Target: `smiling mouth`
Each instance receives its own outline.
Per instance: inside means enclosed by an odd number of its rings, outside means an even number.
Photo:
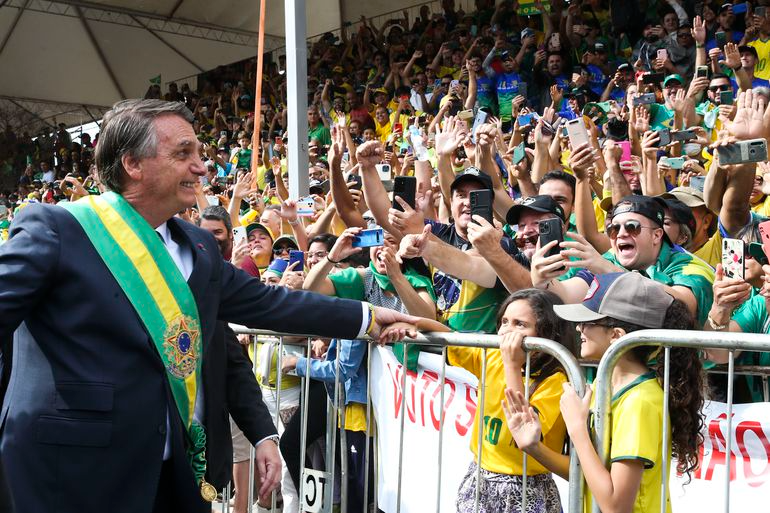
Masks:
[[[631,256],[635,251],[635,245],[627,242],[617,242],[617,249],[618,255]]]
[[[196,183],[197,182],[184,181],[186,182],[181,182],[181,186],[183,187],[190,188],[194,188]]]

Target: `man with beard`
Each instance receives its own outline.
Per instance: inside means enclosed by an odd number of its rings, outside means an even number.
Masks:
[[[545,59],[538,60],[539,51],[534,59],[536,60],[534,74],[536,89],[540,92],[538,96],[541,106],[547,106],[555,100],[552,96],[550,90],[553,85],[557,86],[561,91],[568,91],[570,81],[565,72],[564,65],[565,63],[562,54],[555,52],[547,54]],[[559,111],[561,101],[555,107]]]
[[[482,58],[478,53],[474,52],[471,56],[466,65],[469,74],[468,95],[465,106],[467,108],[471,108],[475,105],[479,108],[483,108],[491,113],[497,113],[497,104],[494,80],[487,75],[482,67]]]
[[[655,28],[658,24],[657,20],[646,20],[642,33],[642,37],[635,45],[632,52],[632,62],[641,61],[641,67],[649,71],[654,70],[654,64],[657,57],[657,50],[665,48],[664,42],[659,38],[658,33]]]
[[[600,99],[601,102],[612,100],[616,101],[621,106],[625,104],[627,87],[634,82],[634,71],[632,66],[628,63],[621,63],[618,67],[615,73],[608,83]]]

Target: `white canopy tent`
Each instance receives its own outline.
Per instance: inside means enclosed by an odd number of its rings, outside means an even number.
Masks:
[[[92,0],[0,0],[0,69],[5,70],[0,79],[0,124],[9,122],[14,129],[35,132],[44,127],[53,127],[55,119],[71,126],[98,119],[109,106],[120,99],[144,96],[152,78],[161,75],[163,82],[196,75],[219,66],[256,56],[260,0]],[[307,34],[310,38],[339,28],[345,22],[356,23],[363,13],[370,18],[384,15],[401,16],[401,10],[408,9],[413,20],[422,4],[427,3],[437,10],[440,1],[422,2],[411,0],[307,0],[306,11]],[[280,50],[284,47],[284,1],[268,0],[266,10],[265,51]]]

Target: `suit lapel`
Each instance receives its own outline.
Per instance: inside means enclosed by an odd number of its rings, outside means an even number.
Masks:
[[[212,256],[206,247],[202,238],[186,223],[175,218],[171,218],[168,223],[172,236],[177,243],[191,248],[193,256],[193,269],[191,274],[187,281],[198,305],[202,304],[203,296],[208,281],[211,274],[212,264]],[[218,254],[213,256],[221,258]]]

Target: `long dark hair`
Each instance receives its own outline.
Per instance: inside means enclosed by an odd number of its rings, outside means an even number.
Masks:
[[[536,321],[535,329],[538,337],[549,339],[558,342],[569,350],[571,354],[576,355],[576,342],[574,324],[562,319],[555,314],[553,306],[564,302],[558,296],[550,291],[531,288],[517,291],[511,294],[500,306],[497,316],[497,327],[500,327],[502,318],[508,306],[518,300],[526,301],[532,310]],[[533,389],[546,378],[556,372],[563,370],[561,365],[555,357],[541,352],[534,352],[530,361],[530,367],[532,371],[533,383]]]
[[[677,458],[677,472],[689,474],[698,467],[698,448],[703,442],[702,430],[704,421],[701,411],[704,401],[703,391],[704,385],[703,367],[697,350],[688,348],[672,347],[670,351],[669,392],[669,414],[671,421],[672,454]],[[694,330],[694,318],[684,303],[675,299],[666,312],[663,328],[675,330]],[[659,382],[663,384],[665,361],[662,354],[657,354],[658,346],[640,346],[631,351],[632,356],[653,369]],[[615,319],[609,318],[601,325],[620,328],[628,333],[644,329],[643,327]]]

